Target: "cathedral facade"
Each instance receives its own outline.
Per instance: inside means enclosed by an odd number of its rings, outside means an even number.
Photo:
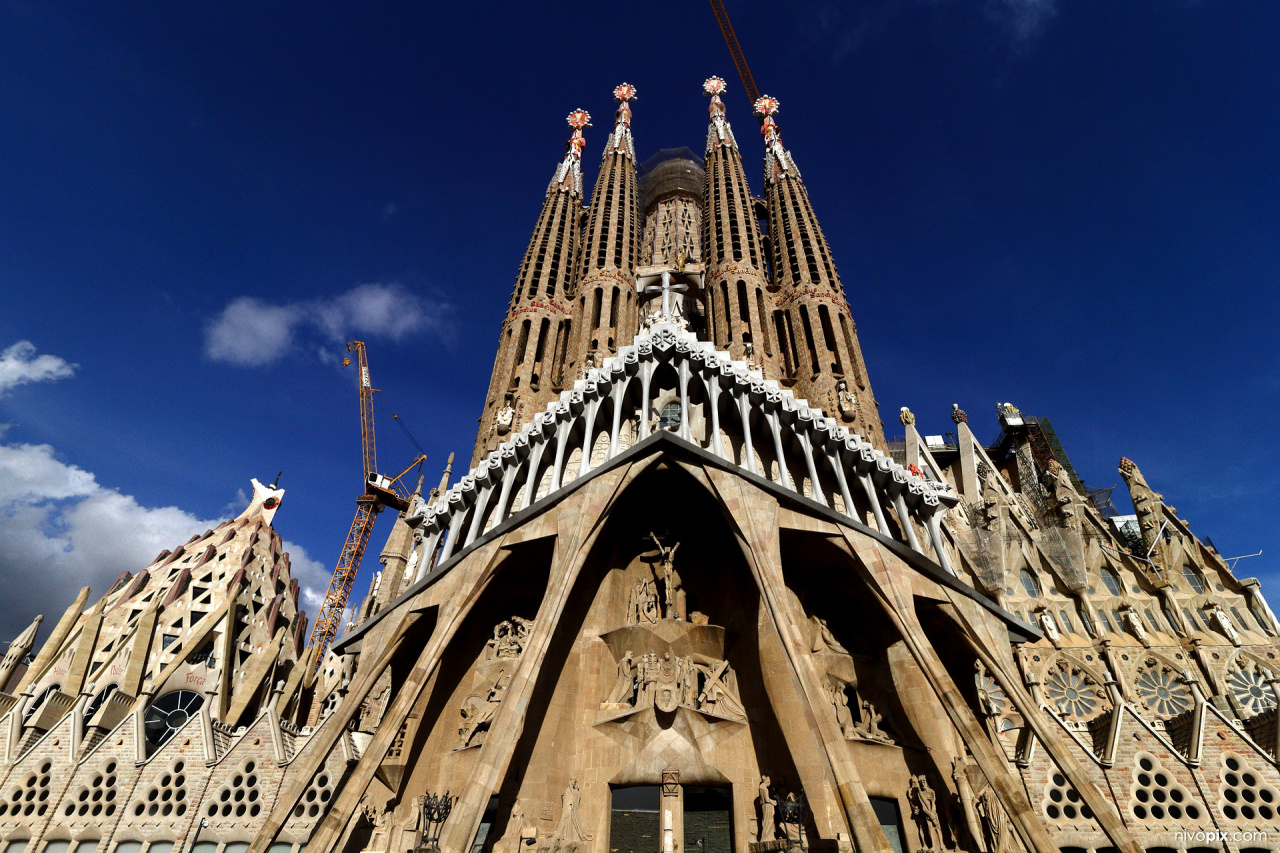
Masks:
[[[632,129],[635,88],[621,84],[592,195],[583,195],[586,111],[570,113],[571,140],[551,179],[504,320],[469,472],[411,500],[393,528],[355,625],[318,661],[272,521],[284,493],[258,484],[247,511],[124,578],[91,605],[87,589],[40,644],[38,619],[0,662],[0,842],[4,853],[407,853],[420,850],[481,853],[767,853],[796,850],[896,853],[1088,853],[1280,850],[1278,625],[1256,580],[1241,579],[1125,458],[1120,464],[1136,513],[1121,518],[1084,489],[1048,420],[997,405],[998,439],[983,444],[955,405],[949,436],[922,435],[904,408],[901,435],[887,436],[835,263],[769,96],[754,104],[764,144],[763,195],[753,195],[717,77],[712,79],[705,151],[666,149],[639,163]]]

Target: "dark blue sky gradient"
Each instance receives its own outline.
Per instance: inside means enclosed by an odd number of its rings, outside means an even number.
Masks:
[[[399,340],[370,340],[384,469],[399,468],[413,451],[389,418],[397,410],[431,455],[430,481],[451,449],[468,461],[502,316],[543,194],[568,134],[562,117],[579,105],[594,114],[585,161],[591,186],[612,113],[611,87],[625,80],[638,86],[634,130],[641,159],[662,146],[702,148],[707,120],[700,83],[713,73],[730,81],[726,103],[758,194],[762,146],[727,50],[707,4],[75,3],[0,2],[0,350],[21,338],[81,366],[73,380],[21,387],[0,399],[5,441],[41,443],[147,506],[176,505],[203,518],[216,518],[251,475],[268,482],[280,468],[288,494],[275,527],[327,564],[337,556],[361,486],[354,378],[315,353],[332,342],[316,337],[267,367],[236,367],[205,357],[205,328],[231,300],[244,295],[279,304],[334,297],[364,282],[400,283],[436,304],[442,328]],[[726,2],[761,90],[782,100],[779,124],[802,172],[842,274],[884,419],[896,433],[898,407],[910,405],[923,433],[948,432],[951,403],[965,407],[979,436],[994,436],[997,399],[1051,418],[1079,473],[1093,486],[1118,485],[1117,458],[1133,457],[1156,489],[1228,556],[1266,550],[1239,574],[1277,576],[1280,443],[1273,434],[1280,387],[1276,325],[1280,271],[1280,7],[1268,3],[898,0],[837,4]],[[372,567],[391,524],[382,520],[366,568]]]

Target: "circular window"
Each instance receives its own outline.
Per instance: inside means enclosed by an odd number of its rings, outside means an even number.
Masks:
[[[280,500],[273,496],[265,499],[262,505],[265,509],[270,510],[275,509],[280,504]]]
[[[162,746],[193,716],[197,713],[204,703],[204,698],[201,694],[187,690],[177,690],[165,694],[155,700],[146,712],[144,727],[146,739],[155,747]]]

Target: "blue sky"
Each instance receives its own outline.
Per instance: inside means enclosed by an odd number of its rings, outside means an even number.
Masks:
[[[585,160],[591,185],[612,110],[611,87],[624,80],[638,86],[634,130],[641,158],[661,147],[702,147],[707,119],[700,84],[713,73],[730,80],[726,102],[758,193],[761,143],[710,8],[696,3],[485,4],[353,3],[88,4],[0,2],[0,424],[0,582],[10,601],[0,621],[6,639],[39,610],[55,618],[81,583],[103,584],[239,509],[251,475],[289,490],[276,522],[305,584],[319,591],[343,541],[361,485],[354,375],[338,366],[345,339],[365,337],[378,387],[381,467],[399,469],[414,452],[389,417],[397,411],[429,453],[432,481],[450,449],[468,460],[501,320],[544,191],[568,135],[562,117],[578,106],[594,113]],[[1082,0],[871,0],[854,4],[727,2],[760,89],[782,100],[779,123],[803,173],[839,266],[886,423],[907,404],[924,432],[947,432],[952,402],[966,408],[979,435],[996,434],[996,400],[1051,418],[1083,479],[1096,486],[1118,485],[1117,458],[1133,457],[1158,491],[1228,556],[1265,550],[1239,574],[1277,577],[1280,443],[1271,436],[1280,388],[1276,331],[1280,209],[1280,6],[1206,2],[1087,3]],[[374,556],[391,525],[385,518],[374,535]]]

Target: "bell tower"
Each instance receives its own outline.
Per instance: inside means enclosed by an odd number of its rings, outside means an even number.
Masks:
[[[765,145],[764,176],[769,235],[772,250],[771,267],[777,305],[773,319],[783,362],[783,375],[797,395],[817,405],[883,450],[887,449],[883,428],[856,335],[856,328],[826,240],[815,215],[799,171],[788,149],[783,145],[776,119],[779,100],[765,95],[754,104]]]
[[[775,338],[769,328],[773,300],[765,270],[765,260],[753,199],[747,182],[738,145],[725,114],[725,107],[720,97],[727,87],[723,78],[711,77],[702,86],[710,100],[710,121],[706,138],[703,242],[710,337],[719,348],[729,351],[733,358],[746,360],[764,371],[767,378],[785,379]]]
[[[630,343],[637,328],[637,308],[635,292],[635,272],[639,247],[639,212],[634,141],[632,137],[630,102],[636,99],[636,87],[624,83],[614,88],[613,95],[619,105],[615,113],[615,124],[606,144],[600,172],[593,193],[579,254],[579,277],[574,308],[575,342],[566,370],[572,372],[569,382],[586,368],[599,366],[605,357],[613,355],[619,347]]]
[[[573,130],[565,155],[548,186],[544,203],[516,280],[506,320],[502,326],[498,350],[473,455],[473,466],[547,403],[556,398],[563,387],[563,366],[573,325],[571,291],[582,204],[581,152],[584,146],[583,128],[590,126],[590,115],[580,108],[569,115],[566,121]]]

